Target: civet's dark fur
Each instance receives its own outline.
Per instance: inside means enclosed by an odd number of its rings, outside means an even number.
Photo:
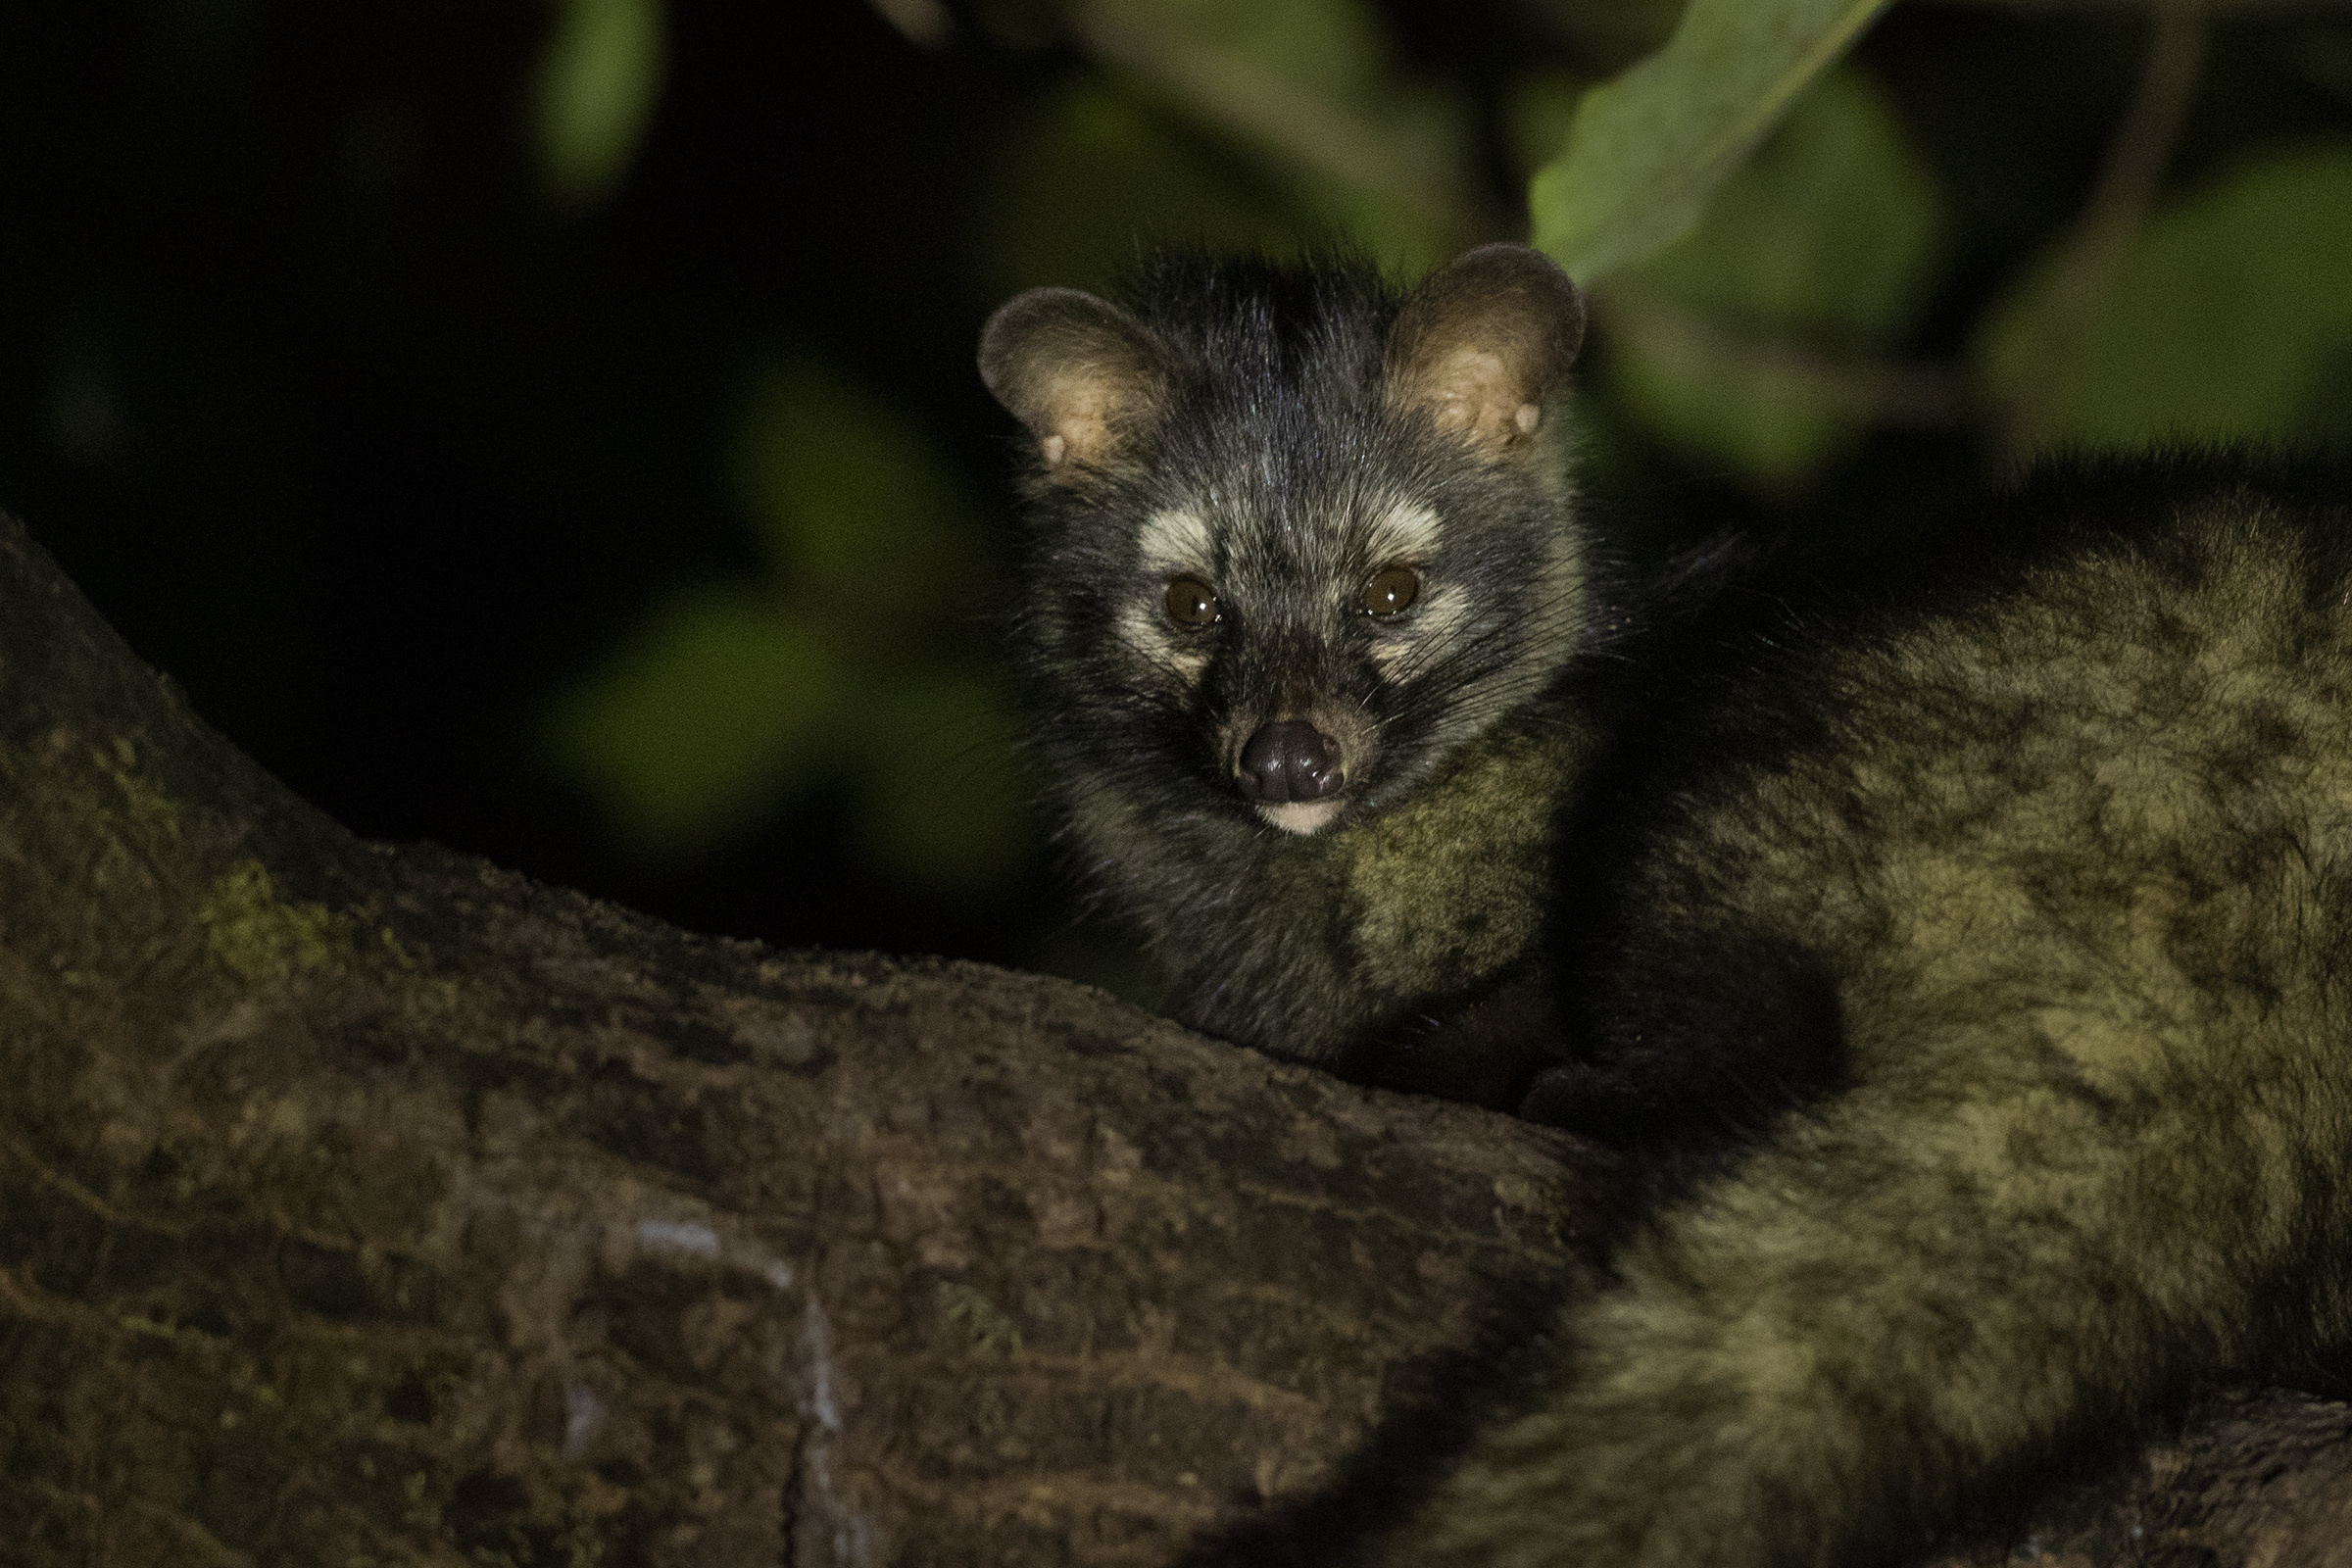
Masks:
[[[1886,1550],[2066,1444],[2162,1411],[2198,1373],[2280,1367],[2337,1345],[2346,1327],[2352,786],[2352,487],[2339,475],[2215,455],[2072,466],[1965,515],[1933,547],[1840,567],[1718,565],[1665,591],[1617,589],[1592,570],[1560,477],[1555,399],[1576,336],[1574,293],[1535,253],[1492,247],[1396,299],[1358,267],[1171,262],[1120,308],[1063,291],[1022,296],[991,321],[982,370],[1037,438],[1022,654],[1070,831],[1102,888],[1143,922],[1179,981],[1188,1020],[1265,1049],[1494,1097],[1546,1056],[1532,1104],[1553,1118],[1656,1150],[1714,1145],[1615,1258],[1608,1288],[1567,1311],[1503,1407],[1412,1509],[1331,1555],[1381,1564],[1772,1564],[1850,1561]],[[1284,831],[1236,788],[1239,738],[1281,720],[1312,721],[1348,764],[1336,815],[1314,832]],[[1374,624],[1359,604],[1366,578],[1404,558],[1420,576],[1420,612]],[[1212,585],[1224,618],[1185,631],[1160,608],[1172,572]]]

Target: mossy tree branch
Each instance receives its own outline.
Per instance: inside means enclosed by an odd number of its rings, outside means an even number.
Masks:
[[[255,768],[127,653],[20,529],[0,520],[0,1496],[13,1563],[95,1565],[1165,1563],[1197,1527],[1312,1485],[1501,1301],[1571,1291],[1580,1215],[1608,1162],[1553,1135],[1460,1108],[1361,1091],[1193,1036],[1073,985],[966,965],[769,950],[698,938],[439,850],[360,844]],[[2328,1526],[2352,1503],[2343,1406],[2274,1395],[2233,1405],[2077,1495],[2039,1527],[2116,1563],[2152,1527],[2234,1561]]]

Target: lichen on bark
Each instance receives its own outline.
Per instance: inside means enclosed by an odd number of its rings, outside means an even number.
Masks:
[[[17,526],[0,519],[0,1497],[14,1564],[127,1565],[1152,1564],[1170,1561],[1193,1531],[1311,1489],[1507,1304],[1563,1300],[1592,1241],[1584,1217],[1610,1162],[1565,1138],[1464,1108],[1355,1088],[1192,1035],[1076,985],[958,963],[768,949],[694,936],[440,850],[364,845],[277,787],[127,653]],[[2018,1527],[2091,1563],[2164,1560],[2150,1543],[2227,1562],[2310,1541],[2352,1500],[2342,1406],[2278,1394],[2231,1403]]]

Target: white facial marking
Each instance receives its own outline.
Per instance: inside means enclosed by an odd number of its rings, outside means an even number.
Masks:
[[[1531,403],[1520,406],[1513,416],[1513,422],[1522,434],[1533,434],[1541,418],[1541,411],[1539,406]]]
[[[1373,523],[1368,540],[1369,558],[1373,569],[1392,563],[1425,564],[1437,553],[1443,531],[1443,519],[1431,508],[1415,503],[1399,503],[1390,506]]]
[[[1162,650],[1167,639],[1161,616],[1151,608],[1139,602],[1124,606],[1119,616],[1120,641],[1128,648],[1157,654]]]
[[[1391,633],[1375,638],[1369,650],[1371,657],[1384,666],[1395,665],[1415,657],[1428,657],[1428,651],[1458,635],[1469,611],[1469,594],[1457,584],[1425,591],[1414,615],[1398,623]]]
[[[1329,823],[1342,809],[1344,802],[1337,799],[1274,804],[1261,804],[1256,808],[1263,819],[1273,826],[1288,832],[1303,835],[1310,835]]]
[[[1062,462],[1066,453],[1067,443],[1064,437],[1058,433],[1044,438],[1041,443],[1041,456],[1048,466],[1056,466]]]
[[[1421,608],[1420,622],[1423,636],[1433,639],[1446,639],[1458,634],[1469,616],[1471,609],[1471,596],[1466,588],[1457,583],[1443,586],[1428,594]]]
[[[1210,649],[1196,639],[1185,637],[1169,625],[1156,601],[1130,603],[1119,614],[1119,632],[1122,645],[1152,664],[1174,670],[1186,682],[1197,682],[1203,674],[1210,660]]]
[[[1210,566],[1212,539],[1208,523],[1197,514],[1184,509],[1171,509],[1150,515],[1139,530],[1138,543],[1144,580],[1136,597],[1120,611],[1119,629],[1122,643],[1154,665],[1172,670],[1185,682],[1199,682],[1211,659],[1211,648],[1198,637],[1185,635],[1167,621],[1163,598],[1166,580],[1179,574],[1213,582]]]
[[[1155,574],[1187,574],[1210,581],[1211,535],[1207,522],[1196,513],[1181,509],[1172,509],[1154,514],[1145,521],[1139,535],[1140,553],[1145,569]]]

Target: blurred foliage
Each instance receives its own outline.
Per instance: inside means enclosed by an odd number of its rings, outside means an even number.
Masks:
[[[950,899],[976,899],[1007,882],[1035,850],[996,650],[1004,585],[982,542],[988,537],[955,468],[898,410],[806,352],[764,358],[750,376],[731,452],[731,485],[760,544],[766,569],[759,578],[670,584],[616,646],[550,698],[542,728],[549,762],[598,802],[616,848],[655,865],[696,862],[725,853],[820,791],[844,801],[865,863],[883,875]]]
[[[127,631],[136,595],[165,607],[134,635],[267,762],[369,833],[439,837],[697,922],[790,939],[925,943],[1115,977],[1099,944],[1018,905],[1051,887],[1002,670],[1008,430],[971,372],[972,335],[989,308],[1021,287],[1111,284],[1143,244],[1171,240],[1288,253],[1340,239],[1407,277],[1475,243],[1535,235],[1588,287],[1592,325],[1576,394],[1581,492],[1621,554],[1646,558],[1727,526],[1851,540],[1906,527],[1927,494],[2057,443],[2235,435],[2342,442],[2352,425],[2352,11],[2284,3],[2207,17],[2129,0],[2022,8],[1981,0],[517,0],[303,7],[286,0],[92,0],[0,16],[0,483]],[[2157,70],[2160,8],[2189,66],[2178,82]]]
[[[1365,0],[986,0],[957,11],[998,48],[1053,61],[995,136],[965,220],[965,268],[975,308],[1040,282],[1101,286],[1155,239],[1288,252],[1344,238],[1407,276],[1475,242],[1532,231],[1591,292],[1596,344],[1583,392],[1590,470],[1614,476],[1680,464],[1771,509],[1799,508],[1886,430],[1922,431],[1998,463],[2019,435],[2021,378],[2045,376],[2047,278],[2076,234],[2061,211],[2034,253],[1961,224],[1937,161],[1876,68],[1846,56],[1886,0],[1526,0],[1489,15],[1516,30],[1496,51],[1415,55],[1393,30],[1402,12]],[[765,566],[757,579],[674,584],[653,594],[641,623],[548,707],[549,757],[601,806],[617,841],[655,861],[712,856],[811,795],[845,800],[871,865],[947,897],[975,898],[1033,854],[984,616],[1001,599],[984,514],[909,417],[805,354],[763,362],[740,415],[732,480]],[[2259,147],[2142,213],[2060,379],[2037,387],[2033,442],[2340,431],[2352,322],[2352,138]],[[2287,51],[2307,81],[2352,81],[2341,26]],[[940,46],[938,18],[874,1],[911,39]],[[2102,134],[2140,135],[2119,100]]]
[[[973,264],[987,295],[1004,296],[1040,281],[1099,285],[1133,261],[1139,235],[1159,234],[1214,248],[1296,249],[1310,229],[1242,160],[1185,123],[1180,115],[1149,100],[1132,84],[1090,74],[1068,80],[1024,109],[1000,140],[983,182],[988,197],[974,204]]]
[[[1692,229],[1718,183],[1740,163],[1821,70],[1839,56],[1887,0],[1691,0],[1674,35],[1659,52],[1584,95],[1560,156],[1537,174],[1531,194],[1536,243],[1551,253],[1582,284],[1655,253]]]
[[[1042,281],[1098,284],[1131,260],[1139,236],[1286,252],[1341,235],[1402,274],[1428,270],[1479,233],[1475,185],[1459,178],[1469,146],[1467,108],[1459,90],[1402,75],[1372,11],[1357,0],[1306,0],[1276,6],[1256,0],[1131,0],[1073,8],[1069,20],[1074,36],[1106,63],[1043,99],[1001,148],[983,200],[977,249],[983,275],[1006,292]]]
[[[1795,488],[1863,429],[1849,399],[1792,356],[1740,355],[1736,345],[1761,341],[1803,342],[1811,351],[1849,355],[1893,350],[1915,324],[1935,278],[1940,204],[1936,184],[1884,96],[1860,69],[1843,65],[1823,76],[1750,159],[1725,178],[1698,223],[1660,253],[1616,274],[1606,292],[1618,351],[1606,361],[1610,387],[1634,418],[1701,461],[1729,464],[1761,489]]]
[[[1900,120],[1874,81],[1858,68],[1843,65],[1826,74],[1795,105],[1786,122],[1723,182],[1698,222],[1681,238],[1620,277],[1641,289],[1747,332],[1788,332],[1848,350],[1890,346],[1914,323],[1931,278],[1940,207],[1934,176],[1910,144]]]
[[[763,581],[670,586],[602,662],[550,700],[547,756],[599,806],[617,846],[655,864],[719,855],[814,793],[845,800],[872,865],[950,897],[972,893],[1019,859],[1020,814],[992,670],[995,658],[952,637],[956,612],[991,600],[972,511],[922,436],[890,409],[804,356],[759,371],[734,457],[737,489],[767,563]],[[1776,486],[1797,485],[1857,423],[1769,365],[1729,373],[1690,324],[1710,319],[1746,334],[1813,334],[1850,349],[1881,347],[1908,324],[1931,274],[1936,213],[1934,184],[1867,79],[1843,71],[1808,95],[1755,160],[1739,163],[1880,3],[1698,0],[1662,51],[1569,105],[1554,83],[1552,115],[1569,121],[1564,153],[1536,180],[1539,224],[1627,276],[1626,351],[1611,359],[1611,385],[1637,422]],[[1407,275],[1520,221],[1478,178],[1467,86],[1404,71],[1379,14],[1361,0],[1128,0],[1074,4],[1057,15],[1068,38],[1101,63],[1043,91],[1001,142],[977,213],[974,270],[995,294],[1044,282],[1096,283],[1119,270],[1142,235],[1288,252],[1340,236]],[[1539,98],[1521,93],[1522,137],[1543,137]],[[1631,22],[1655,27],[1654,11],[1606,15],[1619,46]]]
[[[1523,10],[1542,21],[1550,36],[1593,69],[1594,78],[1614,75],[1662,47],[1673,35],[1686,10],[1686,0],[1526,0]],[[1543,62],[1520,58],[1513,61],[1514,74],[1543,68]],[[1556,141],[1545,152],[1545,158],[1558,147]]]
[[[558,0],[558,18],[539,67],[533,129],[548,189],[560,206],[591,208],[611,195],[625,172],[648,127],[659,95],[665,63],[665,33],[662,0]]]
[[[2339,440],[2352,432],[2352,144],[2265,153],[2158,208],[2128,251],[2087,323],[2077,351],[2046,394],[2050,440],[2119,445],[2156,438]],[[2051,258],[2044,257],[1988,310],[1974,348],[1984,384],[1996,403],[2018,398],[2022,379],[2041,368],[2037,347],[2046,337]]]

